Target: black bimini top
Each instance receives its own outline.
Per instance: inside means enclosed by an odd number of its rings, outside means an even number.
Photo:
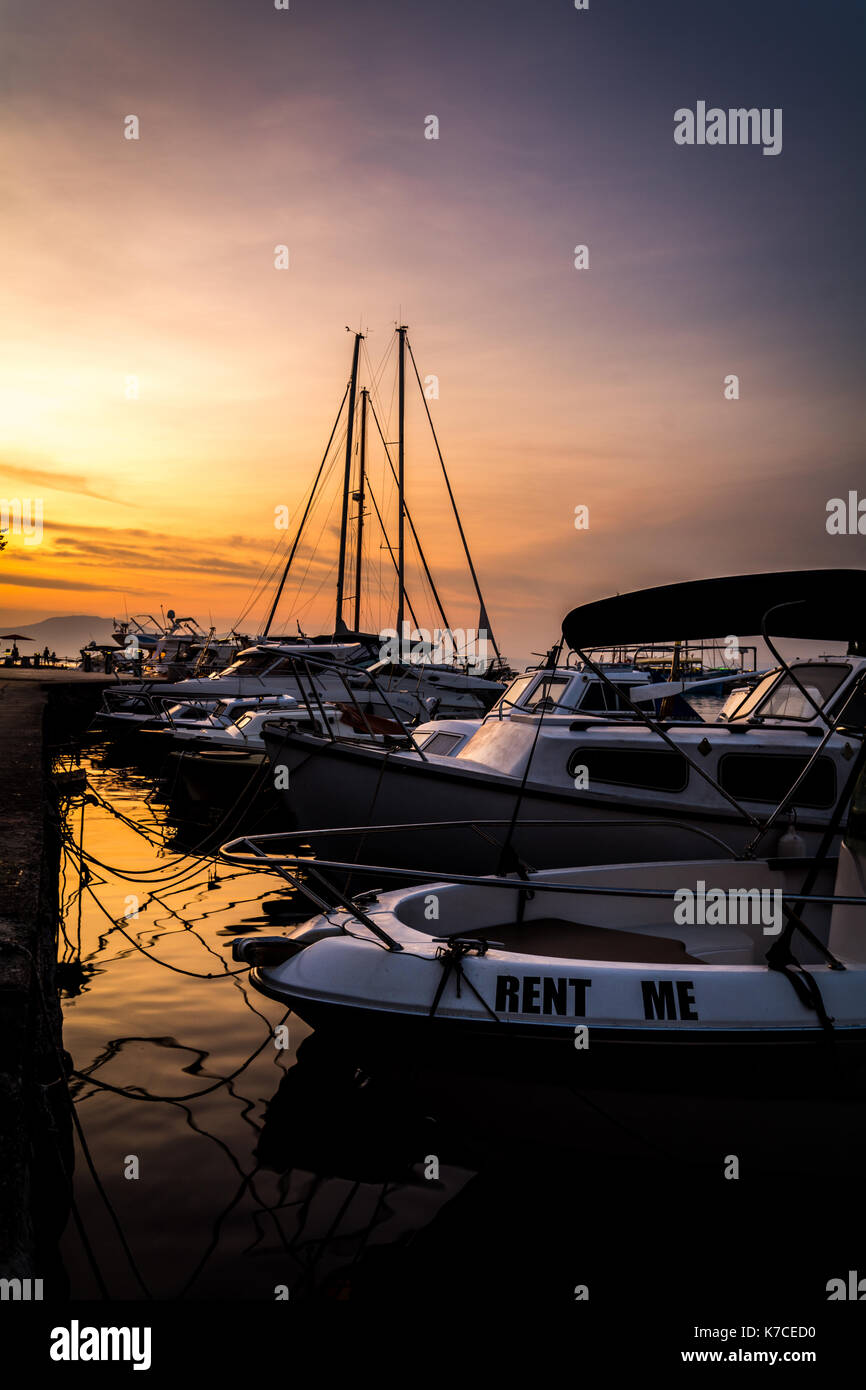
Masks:
[[[577,607],[566,616],[561,627],[567,644],[575,651],[601,646],[632,645],[761,633],[765,617],[769,636],[848,642],[850,654],[866,654],[866,569],[824,569],[743,575],[684,582],[618,595]]]

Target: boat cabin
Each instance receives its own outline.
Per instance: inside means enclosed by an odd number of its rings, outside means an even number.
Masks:
[[[312,660],[314,672],[319,672],[323,663],[337,663],[364,668],[370,665],[371,657],[370,649],[361,643],[306,646],[302,645],[269,643],[255,645],[239,652],[235,661],[212,679],[235,676],[269,678],[281,675],[294,677],[298,671],[298,662],[307,656]]]
[[[793,721],[799,724],[824,723],[825,719],[842,727],[862,727],[866,721],[866,658],[846,657],[792,662],[788,671],[778,668],[771,671],[753,688],[734,691],[718,717],[721,722],[744,723]]]
[[[503,718],[518,710],[528,713],[573,713],[578,711],[602,716],[628,714],[635,717],[627,701],[641,705],[640,688],[653,684],[648,673],[628,664],[610,664],[602,668],[614,689],[591,671],[580,667],[558,667],[554,670],[546,669],[531,670],[513,680],[488,714],[487,718]]]

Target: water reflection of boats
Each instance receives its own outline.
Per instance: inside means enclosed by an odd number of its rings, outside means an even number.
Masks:
[[[350,1060],[323,1054],[316,1038],[308,1038],[299,1048],[297,1064],[285,1073],[267,1108],[255,1151],[257,1169],[279,1174],[279,1209],[285,1213],[295,1211],[294,1229],[288,1236],[288,1249],[294,1258],[290,1297],[349,1297],[359,1262],[382,1257],[385,1250],[403,1250],[410,1239],[431,1222],[473,1176],[471,1171],[443,1156],[431,1171],[430,1160],[440,1147],[435,1122],[403,1098],[368,1085]]]
[[[682,1234],[699,1211],[702,1291],[706,1296],[728,1294],[733,1273],[741,1296],[761,1296],[766,1270],[760,1257],[743,1267],[742,1250],[753,1246],[756,1223],[765,1223],[768,1204],[781,1210],[832,1177],[834,1192],[856,1198],[866,1149],[862,1108],[838,1097],[779,1103],[770,1098],[662,1097],[635,1090],[614,1097],[551,1079],[477,1070],[463,1057],[452,1067],[426,1066],[395,1050],[370,1072],[358,1067],[355,1047],[311,1036],[270,1104],[258,1151],[259,1162],[278,1171],[299,1167],[286,1191],[299,1200],[314,1191],[334,1209],[352,1184],[384,1184],[368,1238],[350,1243],[335,1239],[322,1262],[320,1278],[308,1277],[302,1289],[310,1295],[373,1303],[382,1298],[440,1308],[456,1268],[479,1302],[504,1296],[504,1280],[523,1301],[568,1305],[582,1285],[593,1302],[623,1297],[636,1261],[652,1257],[653,1281],[641,1290],[641,1306],[687,1301],[693,1293],[694,1259],[683,1257]],[[801,1286],[822,1254],[831,1269],[843,1243],[830,1223],[805,1247],[798,1223],[775,1223],[773,1273],[779,1290]],[[746,1166],[745,1183],[723,1181],[733,1155]],[[422,1173],[435,1155],[444,1178],[440,1191]]]
[[[760,1300],[770,1276],[780,1297],[813,1286],[816,1262],[829,1274],[850,1267],[840,1223],[823,1222],[804,1254],[801,1222],[784,1218],[820,1198],[822,1187],[856,1210],[865,1148],[861,1109],[848,1095],[783,1100],[737,1094],[667,1093],[624,1086],[615,1093],[585,1086],[585,1076],[555,1079],[545,1066],[527,1076],[496,1059],[480,1068],[462,1048],[454,1066],[420,1065],[415,1055],[389,1041],[373,1061],[354,1030],[333,1041],[325,1028],[301,1045],[297,1063],[269,1106],[261,1132],[258,1099],[275,1089],[271,1062],[252,1087],[235,1081],[237,1058],[225,1056],[226,1016],[210,993],[199,1001],[179,976],[178,1000],[195,1026],[193,1059],[178,1053],[179,1086],[153,1087],[159,1066],[139,1058],[127,1072],[102,1071],[104,1048],[84,1070],[89,1084],[133,1082],[128,1101],[151,1113],[157,1101],[173,1114],[163,1153],[162,1223],[133,1223],[130,1244],[164,1295],[272,1300],[275,1284],[287,1284],[292,1302],[336,1298],[379,1310],[402,1304],[453,1315],[455,1272],[476,1306],[493,1300],[574,1304],[574,1287],[587,1283],[593,1312],[632,1297],[636,1279],[642,1306],[656,1301],[662,1313],[685,1303],[699,1269],[703,1296],[723,1300],[735,1273],[740,1297]],[[221,894],[206,895],[213,935],[197,925],[207,888],[169,898],[164,920],[147,916],[148,933],[124,925],[156,958],[163,956],[182,914],[221,955],[231,932],[275,931],[259,892],[271,882],[285,894],[285,882],[274,877],[232,897],[240,901],[213,918]],[[115,1112],[102,1130],[90,1109],[87,1134],[100,1167],[114,1152]],[[109,1265],[111,1294],[131,1287],[130,1276],[101,1241],[96,1252]],[[241,977],[224,988],[241,992],[248,1010],[274,1013]],[[724,1157],[738,1154],[744,1181],[725,1182]],[[771,1219],[774,1239],[766,1264],[755,1236]],[[255,1033],[266,1056],[274,1056],[268,1021]],[[218,1146],[212,1173],[193,1146]],[[741,1263],[743,1249],[751,1251],[747,1270],[733,1271],[724,1251]],[[439,1162],[439,1179],[425,1176],[431,1155]],[[284,896],[274,909],[290,913],[297,901]],[[166,1039],[161,1054],[170,1061],[178,1042]],[[640,1279],[649,1259],[654,1274],[649,1288]],[[208,974],[215,963],[181,959]],[[116,783],[128,790],[144,783],[125,776]],[[207,1097],[177,1102],[176,1092]],[[236,1124],[208,1123],[233,1113]],[[825,1091],[836,1085],[828,1063]],[[216,1084],[225,1103],[214,1110]],[[136,1094],[144,1078],[151,1095]],[[215,1062],[200,1074],[212,1048]],[[192,1191],[183,1175],[196,1172]]]

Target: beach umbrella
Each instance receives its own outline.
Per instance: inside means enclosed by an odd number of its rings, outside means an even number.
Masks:
[[[0,635],[0,641],[33,641],[37,639],[21,634],[17,634],[13,633],[13,634]]]

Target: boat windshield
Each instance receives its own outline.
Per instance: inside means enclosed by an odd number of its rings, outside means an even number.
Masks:
[[[230,665],[220,674],[224,676],[237,674],[250,675],[262,675],[271,669],[277,661],[280,654],[275,652],[267,652],[261,651],[250,653],[241,657]]]
[[[588,681],[584,697],[580,704],[581,711],[591,713],[632,713],[628,702],[632,696],[632,685],[619,682],[616,687],[600,680]],[[640,697],[639,692],[634,697],[637,701]]]
[[[512,681],[503,694],[492,706],[490,713],[501,712],[514,706],[528,687],[534,676],[523,676]]]
[[[417,680],[422,674],[417,667],[412,667],[386,660],[382,660],[371,665],[367,668],[370,674],[376,678],[398,679],[409,678]]]
[[[538,712],[560,708],[572,711],[577,708],[583,683],[579,680],[574,698],[566,703],[564,697],[573,684],[575,677],[555,674],[546,674],[539,677],[537,671],[513,680],[498,701],[493,705],[489,713],[505,713],[516,707],[523,711]]]
[[[561,705],[566,692],[572,684],[572,677],[545,676],[536,686],[522,703],[522,707],[529,710],[548,710],[553,709]],[[571,709],[577,708],[573,702],[564,707]]]
[[[189,704],[180,703],[170,707],[168,711],[168,716],[173,719],[188,719],[193,720],[202,719],[209,714],[218,713],[220,707],[212,702],[201,701]]]
[[[816,717],[814,708],[790,675],[777,670],[767,675],[732,716],[731,722],[757,717],[811,721]],[[818,706],[823,707],[833,696],[850,673],[851,667],[849,663],[802,664],[792,664],[791,671]]]

